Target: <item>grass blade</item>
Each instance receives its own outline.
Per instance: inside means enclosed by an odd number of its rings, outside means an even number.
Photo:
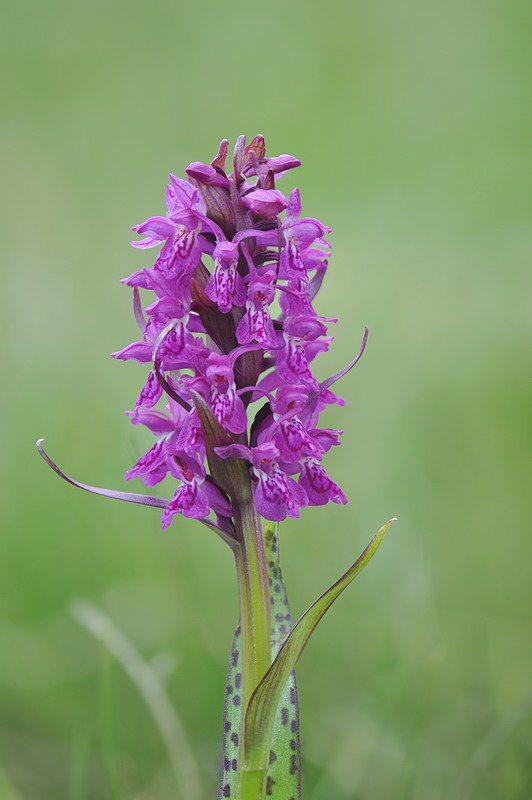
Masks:
[[[71,604],[71,616],[109,649],[122,666],[140,692],[158,728],[167,750],[180,792],[180,796],[189,800],[202,800],[202,791],[197,764],[191,750],[183,727],[158,676],[133,645],[104,612],[92,604],[78,599]]]

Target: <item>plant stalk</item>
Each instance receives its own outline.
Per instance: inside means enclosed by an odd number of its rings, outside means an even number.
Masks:
[[[244,729],[246,711],[251,695],[271,665],[270,626],[270,590],[262,524],[255,510],[251,497],[242,502],[234,504],[234,517],[236,532],[241,545],[235,553],[239,592],[241,632],[242,662],[242,683],[240,699],[242,707],[242,720],[238,763],[239,781],[238,800],[263,800],[265,788],[268,763],[260,764],[260,768],[247,769],[246,758],[243,750],[245,738]]]

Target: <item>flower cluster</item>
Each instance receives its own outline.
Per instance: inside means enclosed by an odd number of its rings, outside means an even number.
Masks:
[[[274,522],[299,515],[301,507],[346,502],[346,497],[321,464],[326,451],[338,444],[341,431],[318,428],[318,416],[328,403],[344,404],[329,388],[359,357],[338,374],[320,383],[311,371],[315,356],[328,350],[332,337],[327,335],[327,324],[336,320],[321,318],[312,305],[328,267],[329,245],[324,237],[331,230],[316,219],[302,216],[299,189],[293,189],[288,198],[275,186],[276,179],[301,163],[289,155],[267,158],[263,136],[256,136],[247,147],[244,136],[237,139],[231,174],[225,173],[229,142],[224,140],[210,165],[194,162],[186,170],[188,181],[171,175],[166,195],[167,215],[151,217],[132,229],[143,238],[131,243],[141,250],[161,247],[153,267],[140,270],[122,281],[133,289],[134,313],[141,332],[140,339],[112,356],[150,365],[150,372],[130,415],[132,423],[144,425],[158,438],[154,445],[126,474],[126,479],[141,477],[146,486],[154,486],[169,473],[180,482],[161,519],[164,529],[176,513],[203,520],[213,511],[219,521],[232,515],[230,498],[207,470],[207,447],[196,400],[200,398],[227,435],[226,444],[215,449],[219,458],[244,460],[251,477],[255,507],[261,516]],[[154,293],[155,299],[143,310],[140,289]],[[164,410],[155,410],[163,397]]]

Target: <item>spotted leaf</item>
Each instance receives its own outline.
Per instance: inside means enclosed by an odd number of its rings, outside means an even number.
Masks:
[[[311,635],[324,615],[336,599],[369,562],[375,553],[394,520],[389,520],[378,532],[352,566],[326,591],[307,610],[292,629],[267,672],[252,695],[246,712],[244,748],[245,769],[252,771],[259,768],[263,761],[265,744],[270,742],[277,707],[287,681]]]
[[[291,671],[281,693],[274,718],[270,748],[266,788],[266,797],[271,797],[275,800],[301,800],[301,775],[300,732],[298,695],[295,671]],[[265,545],[270,581],[271,605],[272,655],[276,656],[292,628],[292,619],[286,590],[280,566],[279,543],[279,524],[270,523],[265,530]]]

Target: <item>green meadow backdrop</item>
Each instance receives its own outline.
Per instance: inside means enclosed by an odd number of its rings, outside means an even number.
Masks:
[[[31,0],[6,7],[0,37],[3,88],[1,137],[2,402],[0,464],[0,799],[11,800],[212,800],[216,796],[225,669],[237,608],[233,563],[222,543],[198,524],[179,519],[163,534],[156,511],[89,496],[59,481],[37,456],[33,442],[44,435],[51,456],[82,481],[116,488],[150,439],[125,418],[143,379],[144,367],[108,358],[136,337],[129,290],[118,279],[150,262],[128,245],[130,226],[164,210],[165,175],[214,156],[220,139],[264,133],[270,154],[291,153],[304,162],[283,187],[301,186],[305,213],[332,225],[333,257],[318,305],[322,315],[339,317],[333,349],[316,363],[323,378],[353,357],[366,324],[371,332],[365,357],[340,386],[348,405],[327,413],[327,425],[344,429],[343,446],[328,455],[327,466],[349,497],[349,506],[311,509],[281,527],[285,573],[296,615],[343,571],[387,517],[399,518],[378,556],[327,617],[299,664],[306,800],[529,800],[532,796],[532,544],[530,517],[531,378],[530,187],[532,183],[530,77],[531,9],[527,0],[353,0],[235,3],[120,0]],[[154,712],[146,675],[158,677],[176,711],[165,740]],[[201,788],[198,798],[182,790],[183,773],[194,774],[196,760]]]

